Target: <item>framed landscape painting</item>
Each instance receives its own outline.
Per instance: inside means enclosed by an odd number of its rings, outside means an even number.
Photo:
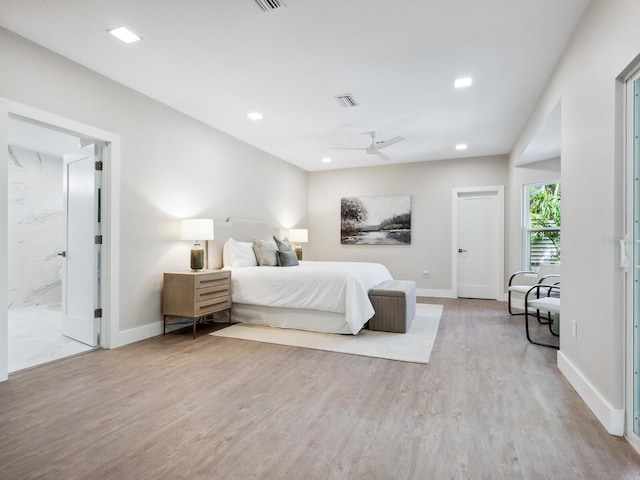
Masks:
[[[391,196],[370,196],[348,197],[341,199],[341,244],[354,245],[409,245],[411,241],[411,195],[393,195]]]

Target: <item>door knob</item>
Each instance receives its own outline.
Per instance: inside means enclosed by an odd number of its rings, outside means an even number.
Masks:
[[[58,256],[65,257],[67,256],[66,251],[62,251],[62,252],[57,253]]]
[[[458,252],[461,253],[467,252],[467,250],[465,249],[460,249],[462,248],[458,249]]]

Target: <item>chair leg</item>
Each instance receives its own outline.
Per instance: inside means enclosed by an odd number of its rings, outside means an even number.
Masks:
[[[509,314],[513,316],[524,315],[524,313],[514,313],[512,310],[512,306],[511,291],[508,291],[508,310]]]
[[[542,320],[540,313],[540,310],[536,310],[536,318],[539,324],[544,325],[549,324],[550,322],[550,317],[549,315],[549,320]]]
[[[559,349],[559,346],[554,345],[550,344],[533,341],[531,338],[529,330],[529,318],[528,309],[525,308],[525,327],[527,340],[531,343],[536,345],[557,349]],[[526,302],[525,305],[526,307]]]
[[[508,311],[510,315],[515,316],[525,315],[525,312],[519,313],[514,313],[512,310],[512,302],[511,291],[508,291]],[[536,313],[536,317],[539,324],[545,324],[550,323],[547,321],[543,321],[541,318],[540,313],[538,310]]]
[[[550,321],[549,322],[549,329],[550,333],[554,336],[559,337],[559,333],[556,333],[553,329],[554,322],[551,319],[551,315],[553,315],[549,312]]]

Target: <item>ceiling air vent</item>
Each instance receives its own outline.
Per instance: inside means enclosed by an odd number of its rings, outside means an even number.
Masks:
[[[338,104],[344,108],[349,108],[358,106],[358,104],[356,100],[350,95],[352,94],[346,94],[342,95],[338,95],[334,97],[338,103]]]
[[[277,10],[286,6],[282,0],[255,0],[256,4],[261,8],[263,12],[271,12]]]

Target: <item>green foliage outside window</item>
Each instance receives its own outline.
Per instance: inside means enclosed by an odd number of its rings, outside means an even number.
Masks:
[[[552,184],[535,186],[530,188],[529,195],[530,229],[556,228],[559,230],[543,231],[531,231],[531,245],[541,244],[551,242],[556,251],[556,260],[560,262],[560,240],[561,214],[561,184]]]

